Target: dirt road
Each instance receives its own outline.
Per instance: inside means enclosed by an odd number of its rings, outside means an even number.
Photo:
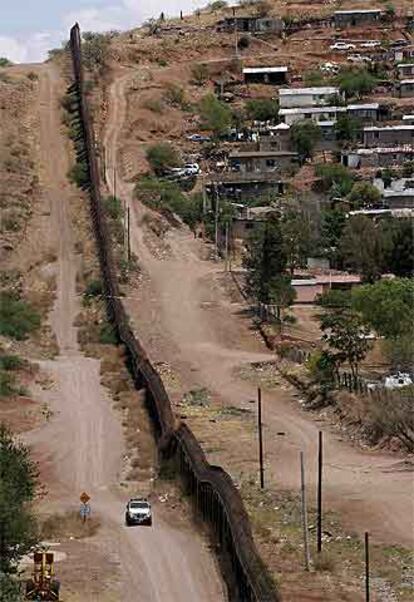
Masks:
[[[51,376],[55,383],[54,388],[42,395],[54,413],[49,422],[30,435],[30,441],[49,467],[50,504],[61,509],[77,507],[78,494],[85,489],[91,495],[94,512],[99,515],[102,525],[102,539],[99,532],[95,539],[114,558],[121,572],[119,602],[139,599],[145,602],[221,601],[225,599],[222,585],[213,556],[209,553],[206,542],[188,525],[186,530],[180,530],[167,523],[159,506],[154,507],[154,528],[126,528],[123,524],[125,497],[118,487],[123,447],[123,440],[119,417],[114,412],[110,399],[100,383],[100,361],[82,356],[78,347],[76,329],[73,325],[80,306],[75,286],[77,261],[74,251],[69,203],[76,191],[69,185],[66,175],[69,167],[66,139],[61,129],[58,99],[65,87],[52,65],[45,65],[38,68],[40,80],[41,156],[41,182],[50,202],[50,229],[58,250],[57,268],[57,299],[50,319],[59,344],[60,354],[55,361],[42,362],[42,366]],[[102,595],[90,600],[103,600]]]
[[[141,222],[144,209],[137,201],[132,201],[132,186],[122,181],[122,167],[117,160],[121,146],[121,136],[126,108],[124,92],[129,76],[125,74],[114,82],[110,91],[110,106],[105,139],[105,146],[110,166],[117,165],[117,189],[131,208],[132,232],[132,248],[150,280],[149,293],[141,298],[139,305],[131,299],[128,308],[147,350],[154,359],[169,362],[188,386],[205,386],[224,404],[245,407],[256,394],[255,387],[234,376],[234,368],[242,363],[272,357],[249,327],[248,321],[240,318],[241,304],[231,303],[218,282],[223,267],[201,259],[200,245],[187,230],[174,229],[169,231],[165,241],[170,250],[164,258],[156,258],[148,245]],[[317,440],[319,428],[324,431],[324,507],[340,512],[345,527],[360,533],[369,529],[374,540],[411,546],[413,542],[413,482],[412,467],[395,455],[360,449],[343,440],[325,424],[300,409],[291,387],[281,386],[279,390],[264,394],[265,443],[268,481],[274,486],[297,490],[299,485],[298,464],[299,450],[306,452],[308,489],[315,492]],[[112,170],[108,170],[107,183],[112,188]],[[254,440],[250,457],[256,457]],[[286,435],[278,438],[279,431]]]

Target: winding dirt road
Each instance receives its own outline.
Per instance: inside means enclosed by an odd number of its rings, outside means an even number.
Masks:
[[[102,546],[106,546],[108,554],[115,557],[121,573],[120,602],[139,599],[143,602],[208,602],[225,600],[223,588],[215,561],[203,539],[195,532],[190,524],[185,530],[180,530],[167,523],[159,506],[154,507],[154,527],[129,529],[122,524],[125,499],[118,486],[123,448],[123,440],[119,417],[114,412],[110,399],[100,383],[100,361],[83,356],[78,347],[76,328],[72,325],[81,306],[76,291],[77,258],[74,251],[72,227],[69,206],[71,198],[76,192],[67,180],[68,163],[67,140],[61,130],[59,99],[65,87],[53,65],[43,65],[38,68],[40,83],[39,107],[41,122],[40,146],[41,160],[41,182],[50,203],[50,229],[58,250],[57,298],[50,320],[58,342],[60,353],[56,360],[42,362],[42,366],[51,376],[55,384],[52,390],[43,393],[43,400],[47,402],[53,411],[53,416],[49,422],[30,434],[30,441],[50,467],[52,488],[49,501],[61,511],[76,504],[81,491],[86,490],[91,495],[94,512],[99,515],[102,525]],[[92,600],[103,600],[98,596]]]
[[[133,301],[129,302],[128,309],[146,349],[154,359],[167,361],[177,370],[189,386],[196,384],[205,386],[224,404],[246,407],[256,393],[254,386],[235,377],[234,368],[242,363],[273,358],[240,317],[241,305],[229,302],[219,283],[221,267],[200,259],[200,245],[187,230],[171,229],[166,238],[170,251],[167,257],[158,260],[147,246],[141,222],[145,209],[132,196],[132,185],[122,181],[122,169],[118,161],[121,142],[120,138],[126,115],[125,90],[131,75],[125,74],[115,80],[110,90],[110,105],[104,142],[109,166],[117,166],[117,191],[130,207],[132,226],[131,243],[140,265],[150,278],[151,293],[146,303],[142,298],[139,306]],[[325,424],[300,408],[291,387],[281,386],[280,390],[264,393],[265,443],[268,481],[272,486],[297,490],[299,486],[299,451],[305,451],[309,491],[316,491],[316,461],[318,429],[324,430],[324,508],[339,511],[345,527],[361,534],[366,530],[370,531],[374,541],[411,546],[413,542],[414,512],[413,499],[414,487],[412,466],[397,456],[381,452],[360,449],[343,440]],[[113,186],[113,168],[106,173],[108,188]],[[256,450],[253,440],[251,454],[255,458]],[[285,437],[276,436],[283,430]]]

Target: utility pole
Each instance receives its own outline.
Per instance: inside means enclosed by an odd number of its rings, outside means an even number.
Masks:
[[[116,169],[114,165],[113,170],[113,195],[115,199],[116,197],[116,191],[117,193],[116,186],[117,182],[116,181]]]
[[[228,224],[226,221],[225,228],[225,270],[227,273],[228,269],[228,259],[229,249],[228,230]]]
[[[218,251],[218,228],[219,206],[219,195],[217,187],[217,184],[215,184],[215,237],[215,261],[218,261],[219,254]]]
[[[370,590],[369,557],[369,533],[365,531],[365,600],[366,602],[370,602]]]
[[[304,454],[301,450],[300,455],[301,477],[301,494],[302,516],[303,533],[304,541],[305,565],[305,570],[308,571],[310,570],[310,562],[309,539],[308,534],[307,511],[305,483],[304,458]]]
[[[262,423],[262,416],[261,393],[261,389],[259,386],[258,391],[258,423],[259,445],[259,456],[260,478],[260,486],[262,490],[264,487],[264,476],[263,453],[263,446]]]
[[[237,59],[238,57],[238,34],[237,23],[237,19],[235,18],[234,28],[235,38],[235,55]]]
[[[318,436],[318,478],[317,501],[317,550],[319,554],[322,550],[322,474],[323,464],[322,435],[322,431],[319,431]]]
[[[127,250],[128,262],[132,261],[131,260],[131,248],[130,229],[130,208],[128,205],[127,214],[127,239],[128,243]]]

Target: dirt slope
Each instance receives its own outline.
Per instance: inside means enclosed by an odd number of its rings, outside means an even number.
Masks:
[[[149,352],[155,360],[168,362],[178,371],[188,388],[195,384],[207,386],[224,404],[245,407],[255,395],[255,387],[235,377],[233,370],[240,362],[272,357],[252,334],[238,314],[242,308],[236,304],[230,304],[218,285],[218,272],[222,269],[200,259],[200,245],[187,231],[171,230],[166,240],[170,253],[158,260],[148,247],[142,222],[143,207],[131,198],[132,186],[121,181],[123,166],[116,160],[121,147],[119,138],[125,116],[126,104],[123,92],[129,77],[125,75],[113,83],[110,94],[110,107],[105,140],[110,165],[117,165],[119,194],[130,204],[132,217],[132,249],[137,254],[140,265],[149,276],[151,292],[138,303],[132,299],[129,304],[129,310]],[[264,395],[264,417],[266,432],[267,477],[273,486],[291,489],[298,489],[298,451],[303,450],[307,459],[309,491],[315,491],[316,446],[318,429],[324,429],[325,453],[324,495],[326,507],[339,511],[346,527],[361,533],[368,529],[376,541],[412,545],[413,521],[412,504],[413,482],[412,473],[398,457],[379,452],[359,450],[331,432],[327,425],[317,424],[310,414],[301,411],[289,388],[283,385],[277,392]],[[255,441],[251,441],[251,459],[256,456]],[[112,188],[112,170],[107,171],[108,186]],[[278,432],[286,433],[284,437],[277,437]]]
[[[119,591],[116,597],[107,598],[104,591],[89,600],[135,600],[138,592],[141,601],[196,601],[224,600],[222,586],[215,563],[201,537],[189,530],[181,531],[166,522],[161,506],[154,507],[154,527],[150,529],[127,529],[123,524],[123,512],[126,494],[122,495],[118,486],[123,444],[120,423],[111,406],[111,402],[100,383],[100,361],[83,356],[79,350],[73,321],[79,311],[79,299],[76,294],[75,281],[77,260],[74,251],[69,206],[71,196],[74,192],[66,178],[68,167],[67,142],[60,130],[58,102],[64,86],[53,66],[45,65],[38,69],[40,81],[41,150],[42,179],[50,202],[50,228],[58,244],[57,298],[51,317],[51,323],[57,337],[60,353],[56,360],[43,362],[42,366],[50,373],[55,383],[53,390],[43,394],[54,414],[48,424],[30,434],[29,438],[37,453],[47,467],[47,483],[50,493],[46,501],[50,507],[62,509],[76,507],[79,492],[86,489],[91,496],[93,511],[99,515],[103,527],[93,541],[102,550],[114,559],[119,568]]]

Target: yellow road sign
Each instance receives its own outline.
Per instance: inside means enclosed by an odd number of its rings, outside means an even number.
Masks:
[[[84,504],[85,504],[90,500],[90,496],[85,492],[83,492],[80,496],[80,501]]]

